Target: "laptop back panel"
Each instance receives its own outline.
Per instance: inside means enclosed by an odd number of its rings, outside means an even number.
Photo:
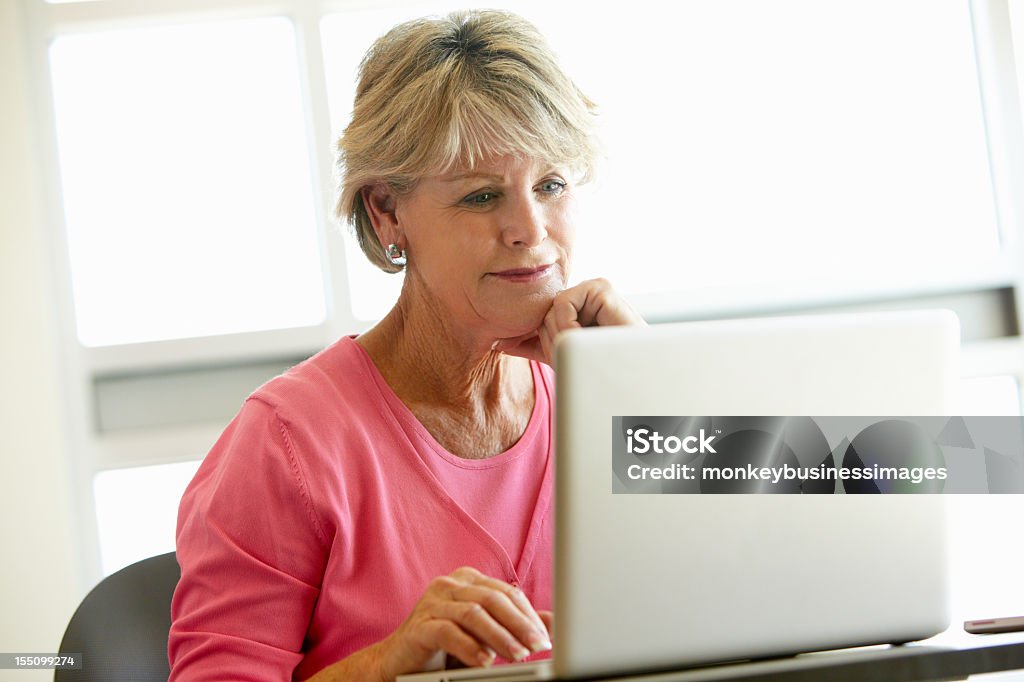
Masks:
[[[726,660],[926,638],[948,627],[944,501],[940,495],[636,495],[612,493],[612,417],[640,415],[717,416],[950,415],[952,390],[957,377],[958,324],[952,313],[928,311],[689,323],[640,328],[601,328],[563,335],[557,345],[557,506],[554,667],[559,677],[664,669]]]

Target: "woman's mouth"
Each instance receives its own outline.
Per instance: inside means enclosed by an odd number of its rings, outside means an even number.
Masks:
[[[538,266],[527,268],[517,268],[496,272],[488,273],[492,276],[508,282],[530,282],[542,279],[548,275],[553,268],[552,264]]]

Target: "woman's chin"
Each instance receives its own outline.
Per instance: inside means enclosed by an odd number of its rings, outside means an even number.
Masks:
[[[559,270],[553,268],[551,273],[537,281],[523,282],[506,282],[496,278],[486,279],[486,287],[480,292],[482,296],[479,302],[492,313],[487,318],[504,330],[505,338],[511,338],[529,333],[538,329],[549,311],[555,298],[566,286],[565,279]]]
[[[542,324],[547,313],[551,307],[552,299],[523,302],[519,305],[501,310],[494,320],[503,338],[513,338],[526,335],[537,330]]]

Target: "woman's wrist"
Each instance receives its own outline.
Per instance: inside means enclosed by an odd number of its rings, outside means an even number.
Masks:
[[[382,650],[386,640],[366,647],[323,669],[313,676],[307,679],[306,682],[394,682],[396,675],[387,672],[384,665],[385,657]]]
[[[392,634],[364,650],[369,658],[368,664],[368,668],[371,672],[371,676],[367,678],[377,682],[393,682],[397,676],[398,672],[390,669],[387,663],[389,658],[387,654],[392,640]]]

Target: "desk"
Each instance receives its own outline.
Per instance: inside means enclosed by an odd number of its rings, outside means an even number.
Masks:
[[[1024,677],[1024,633],[1009,633],[1000,635],[970,636],[940,636],[914,644],[812,653],[791,657],[726,664],[675,672],[591,679],[618,680],[625,682],[845,682],[856,680],[884,680],[888,682],[917,682],[964,679],[975,674],[1021,669]]]

